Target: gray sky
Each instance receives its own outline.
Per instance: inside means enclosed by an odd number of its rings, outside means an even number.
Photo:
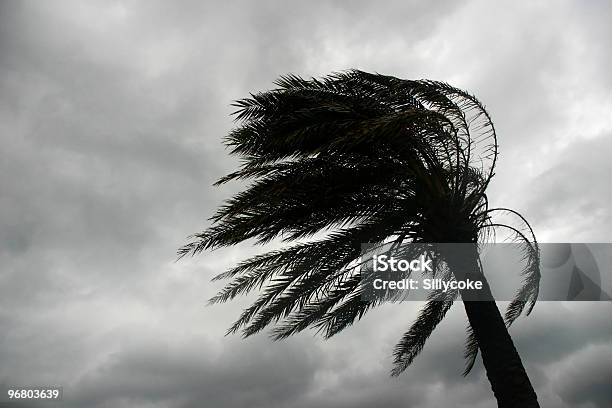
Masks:
[[[416,315],[411,304],[384,306],[329,342],[307,333],[274,345],[263,335],[245,341],[222,334],[249,299],[226,305],[204,308],[205,300],[221,286],[209,277],[257,250],[246,245],[174,263],[175,252],[189,234],[203,228],[214,207],[240,186],[231,185],[213,189],[211,183],[236,166],[219,141],[232,126],[230,102],[250,92],[270,88],[275,77],[290,72],[307,76],[355,68],[403,77],[441,79],[478,95],[493,115],[502,152],[490,196],[493,202],[523,211],[542,242],[612,242],[611,184],[612,80],[608,72],[612,61],[612,4],[601,1],[496,3],[486,1],[448,2],[287,2],[117,1],[95,2],[57,1],[0,1],[0,385],[64,385],[65,407],[372,407],[491,407],[492,395],[480,362],[467,379],[460,376],[466,319],[459,303],[430,339],[422,354],[401,378],[389,378],[391,348]],[[531,317],[518,321],[511,331],[544,406],[593,408],[612,406],[612,304],[603,303],[540,303]]]

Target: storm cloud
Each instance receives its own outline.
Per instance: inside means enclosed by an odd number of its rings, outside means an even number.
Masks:
[[[372,407],[491,407],[494,402],[480,362],[467,378],[461,377],[466,318],[458,302],[412,366],[400,378],[389,378],[391,348],[416,315],[416,304],[385,305],[328,342],[308,333],[274,344],[263,335],[245,340],[223,334],[248,300],[206,308],[206,301],[220,286],[209,278],[259,249],[246,244],[175,263],[175,252],[190,234],[205,227],[213,209],[241,185],[210,186],[236,165],[220,142],[232,125],[230,102],[253,91],[268,89],[279,75],[290,72],[308,76],[355,68],[402,77],[441,79],[476,94],[486,105],[495,120],[501,154],[490,196],[492,203],[517,208],[527,216],[542,242],[606,242],[612,239],[611,188],[612,81],[609,76],[612,5],[603,1],[499,4],[483,1],[289,2],[2,1],[0,5],[0,385],[63,385],[65,407]],[[539,303],[531,317],[517,321],[512,333],[543,406],[592,408],[610,406],[612,331],[610,303]]]

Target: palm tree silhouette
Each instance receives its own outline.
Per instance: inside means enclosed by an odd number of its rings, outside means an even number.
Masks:
[[[234,245],[252,238],[259,245],[278,239],[293,244],[254,257],[213,278],[232,281],[209,302],[225,302],[255,289],[262,291],[256,301],[243,312],[227,333],[241,332],[245,338],[273,325],[272,338],[282,339],[312,326],[327,339],[346,328],[384,300],[364,298],[365,286],[361,260],[363,243],[474,243],[474,251],[468,258],[449,255],[445,263],[454,277],[470,277],[484,280],[483,300],[463,302],[469,322],[465,374],[471,370],[479,350],[499,407],[539,407],[536,395],[506,327],[524,312],[531,313],[539,290],[539,249],[532,230],[522,216],[509,209],[490,209],[485,191],[492,178],[498,153],[496,134],[489,114],[475,97],[445,83],[426,80],[407,80],[354,70],[308,80],[289,74],[276,81],[277,88],[235,102],[237,126],[224,140],[243,163],[238,170],[218,180],[217,185],[233,180],[253,180],[249,187],[224,203],[211,218],[212,227],[192,236],[190,242],[178,251],[179,257],[221,247]],[[524,284],[502,318],[483,274],[476,245],[489,239],[500,227],[508,231],[525,250]],[[409,366],[459,294],[433,291],[413,324],[394,349],[393,375],[398,375]],[[515,216],[518,226],[493,220],[496,213]]]

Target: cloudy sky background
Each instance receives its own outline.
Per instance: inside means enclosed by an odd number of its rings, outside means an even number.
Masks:
[[[498,3],[485,1],[447,2],[285,2],[93,1],[0,1],[0,385],[64,385],[64,407],[372,407],[490,407],[495,405],[480,363],[468,378],[461,377],[465,319],[461,304],[456,305],[410,369],[401,378],[389,378],[391,348],[416,315],[410,304],[382,307],[329,342],[307,333],[274,345],[263,335],[246,340],[222,334],[248,300],[207,308],[204,303],[221,285],[208,279],[258,249],[245,245],[174,263],[175,252],[189,234],[205,227],[213,208],[241,186],[210,187],[213,181],[236,166],[219,141],[232,126],[230,101],[269,87],[280,74],[291,72],[307,76],[355,68],[403,77],[440,79],[475,93],[493,114],[502,153],[490,194],[491,202],[523,211],[542,242],[612,242],[611,184],[612,80],[608,70],[612,62],[612,4],[601,1]],[[593,408],[612,406],[612,303],[551,303],[539,304],[531,317],[519,320],[511,331],[544,406]]]

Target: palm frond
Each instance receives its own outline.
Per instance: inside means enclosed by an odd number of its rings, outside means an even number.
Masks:
[[[487,214],[496,213],[501,213],[515,220],[512,225],[504,223],[490,223],[482,228],[502,228],[510,231],[511,242],[519,243],[522,254],[522,258],[524,266],[521,272],[523,279],[523,285],[518,289],[514,298],[509,304],[504,317],[508,327],[525,311],[528,316],[535,306],[538,297],[540,280],[541,276],[540,269],[540,250],[532,228],[525,218],[520,214],[513,210],[505,208],[494,208],[487,210]]]
[[[467,376],[473,368],[475,364],[479,349],[478,342],[476,338],[473,330],[469,322],[466,330],[467,334],[467,338],[465,346],[464,356],[466,363],[462,376]]]
[[[434,291],[429,295],[427,303],[420,312],[416,320],[411,327],[403,336],[394,349],[393,355],[394,359],[394,366],[391,372],[392,376],[397,376],[403,372],[413,361],[416,356],[420,353],[429,337],[437,326],[442,320],[452,305],[458,294],[457,291],[450,290],[446,292],[440,291]]]

